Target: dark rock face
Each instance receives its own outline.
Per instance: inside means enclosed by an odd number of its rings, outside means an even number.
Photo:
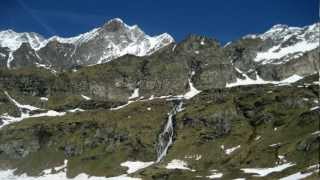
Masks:
[[[296,59],[294,59],[286,63],[282,64],[273,64],[261,65],[257,66],[257,69],[258,73],[263,79],[268,80],[282,80],[289,77],[294,74],[296,74],[302,76],[307,76],[319,71],[320,67],[319,54],[319,48],[316,49],[312,51],[311,51]]]
[[[76,50],[74,45],[73,44],[61,43],[57,41],[51,41],[44,47],[39,50],[38,53],[41,58],[42,62],[42,64],[48,65],[48,66],[58,70],[67,69],[71,68],[72,67],[77,64],[75,59],[73,57]]]
[[[16,140],[18,141],[13,141],[5,144],[1,144],[0,146],[0,150],[1,154],[4,153],[14,159],[20,159],[25,157],[29,155],[30,153],[35,152],[38,150],[39,150],[39,145],[37,141],[32,141],[34,140],[28,141],[27,142],[20,140]]]
[[[17,107],[15,107],[4,93],[5,92],[0,92],[0,113],[1,115],[7,113],[9,115],[16,117],[20,115],[20,112]],[[3,117],[2,116],[1,121],[2,123],[7,119]]]
[[[296,150],[307,152],[319,150],[320,136],[316,135],[309,137],[305,139],[300,142],[299,143],[296,148],[298,149]]]
[[[48,92],[48,87],[52,82],[50,78],[50,77],[54,77],[52,75],[46,76],[44,75],[49,72],[41,71],[36,71],[38,70],[33,71],[29,69],[24,71],[19,71],[19,73],[15,73],[14,71],[2,70],[0,70],[0,82],[1,80],[0,86],[2,90],[10,89],[14,89],[19,92],[26,95],[37,96],[44,96],[49,93]],[[45,72],[42,75],[41,72]]]
[[[38,55],[36,51],[27,43],[22,43],[22,44],[13,54],[13,60],[10,64],[10,67],[17,68],[33,67],[37,65],[35,64],[39,64],[41,63],[40,60],[41,60]]]
[[[319,121],[320,111],[320,109],[318,109],[308,112],[306,112],[302,113],[299,117],[299,125],[302,127],[316,122]]]
[[[9,50],[6,48],[4,48],[0,47],[0,68],[6,68],[7,66],[7,61],[9,54]]]
[[[253,39],[247,38],[245,39],[241,39],[226,46],[225,49],[226,52],[229,60],[230,61],[234,64],[234,66],[245,72],[247,72],[253,69],[255,69],[256,63],[252,60],[254,59],[259,48],[262,44],[263,43],[261,39]]]

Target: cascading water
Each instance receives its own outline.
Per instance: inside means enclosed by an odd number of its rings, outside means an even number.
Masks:
[[[178,112],[182,111],[182,107],[183,103],[181,100],[174,100],[176,101],[174,106],[172,110],[168,114],[168,119],[162,133],[160,133],[158,138],[157,153],[157,161],[155,162],[160,162],[165,156],[167,154],[168,148],[172,145],[173,141],[174,131],[174,118],[177,112]]]

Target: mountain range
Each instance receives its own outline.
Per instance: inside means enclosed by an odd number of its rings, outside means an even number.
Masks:
[[[68,68],[79,65],[91,65],[104,63],[122,56],[128,54],[139,56],[144,56],[149,55],[166,46],[174,41],[172,37],[166,33],[153,37],[146,35],[137,25],[129,26],[120,19],[112,19],[101,27],[92,30],[88,32],[74,37],[66,38],[55,36],[48,39],[43,38],[41,35],[34,33],[17,33],[11,30],[8,30],[0,32],[0,46],[7,49],[2,49],[2,56],[6,58],[8,68],[13,68],[27,65],[28,66],[43,65],[47,67],[60,68]]]
[[[74,37],[65,38],[54,36],[47,39],[36,33],[18,33],[11,30],[0,31],[0,179],[40,179],[67,178],[96,180],[105,179],[142,179],[163,180],[196,179],[304,179],[317,179],[320,135],[319,130],[319,76],[320,62],[319,58],[320,22],[304,27],[290,27],[286,25],[275,25],[264,33],[247,35],[224,45],[214,38],[192,34],[180,42],[176,42],[167,32],[156,36],[149,36],[136,25],[130,26],[117,18],[108,21],[100,27]]]

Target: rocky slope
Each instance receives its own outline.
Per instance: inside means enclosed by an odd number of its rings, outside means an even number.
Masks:
[[[265,33],[258,35],[249,35],[222,47],[216,39],[195,35],[191,35],[181,42],[175,44],[172,38],[166,34],[155,37],[146,36],[137,26],[129,26],[115,18],[99,28],[73,38],[53,37],[47,40],[36,34],[18,34],[11,31],[0,32],[0,116],[0,178],[24,179],[33,177],[37,179],[69,178],[99,180],[109,177],[113,179],[154,179],[158,180],[199,179],[233,179],[237,178],[256,179],[304,178],[317,179],[320,136],[319,129],[319,24],[298,28],[277,25]],[[12,42],[3,41],[4,37],[11,37]]]
[[[109,110],[109,106],[95,107],[99,100],[80,99],[76,107],[81,108],[85,111],[75,113],[69,112],[63,116],[32,118],[3,127],[0,132],[0,160],[2,168],[17,168],[15,173],[26,173],[30,176],[36,176],[43,175],[44,170],[60,166],[67,159],[66,169],[58,171],[54,170],[50,173],[57,174],[65,172],[68,177],[78,177],[81,172],[94,176],[105,176],[109,177],[127,173],[127,169],[122,163],[127,162],[155,162],[157,158],[157,151],[158,136],[166,124],[167,114],[175,105],[179,101],[183,101],[182,108],[173,118],[173,125],[174,129],[173,142],[166,156],[160,163],[156,163],[144,169],[130,174],[132,176],[144,179],[206,179],[210,176],[219,175],[224,179],[240,178],[259,178],[254,174],[246,173],[243,169],[252,168],[265,168],[266,174],[260,174],[261,178],[276,179],[300,172],[313,172],[317,169],[307,169],[318,163],[319,138],[319,95],[318,76],[312,76],[289,86],[258,85],[206,90],[190,100],[174,100],[164,99],[142,100],[134,102],[118,110]],[[282,165],[287,168],[277,171],[272,169]],[[67,111],[70,107],[66,106],[59,109],[59,111]],[[306,174],[311,178],[316,178],[316,174]]]

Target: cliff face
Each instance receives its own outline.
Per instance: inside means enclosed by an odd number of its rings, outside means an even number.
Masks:
[[[216,41],[198,36],[191,36],[183,42],[177,45],[173,44],[164,48],[160,51],[146,57],[137,57],[130,55],[126,55],[116,60],[105,64],[81,68],[75,71],[75,69],[56,74],[46,71],[41,68],[35,72],[33,68],[25,69],[7,70],[3,69],[3,77],[8,77],[0,82],[0,86],[7,90],[10,87],[15,88],[33,86],[29,88],[42,88],[47,90],[44,92],[38,92],[37,96],[52,96],[62,93],[68,94],[69,93],[85,94],[94,98],[101,98],[106,100],[119,101],[127,101],[130,96],[135,89],[139,88],[140,96],[149,97],[153,95],[158,96],[176,95],[183,94],[189,90],[188,83],[188,78],[200,89],[220,88],[224,87],[228,81],[235,79],[234,69],[229,61],[225,58],[223,50]],[[17,76],[21,72],[25,73],[28,80],[24,81]],[[36,83],[30,83],[30,81],[40,81]],[[42,76],[41,70],[47,75]]]

